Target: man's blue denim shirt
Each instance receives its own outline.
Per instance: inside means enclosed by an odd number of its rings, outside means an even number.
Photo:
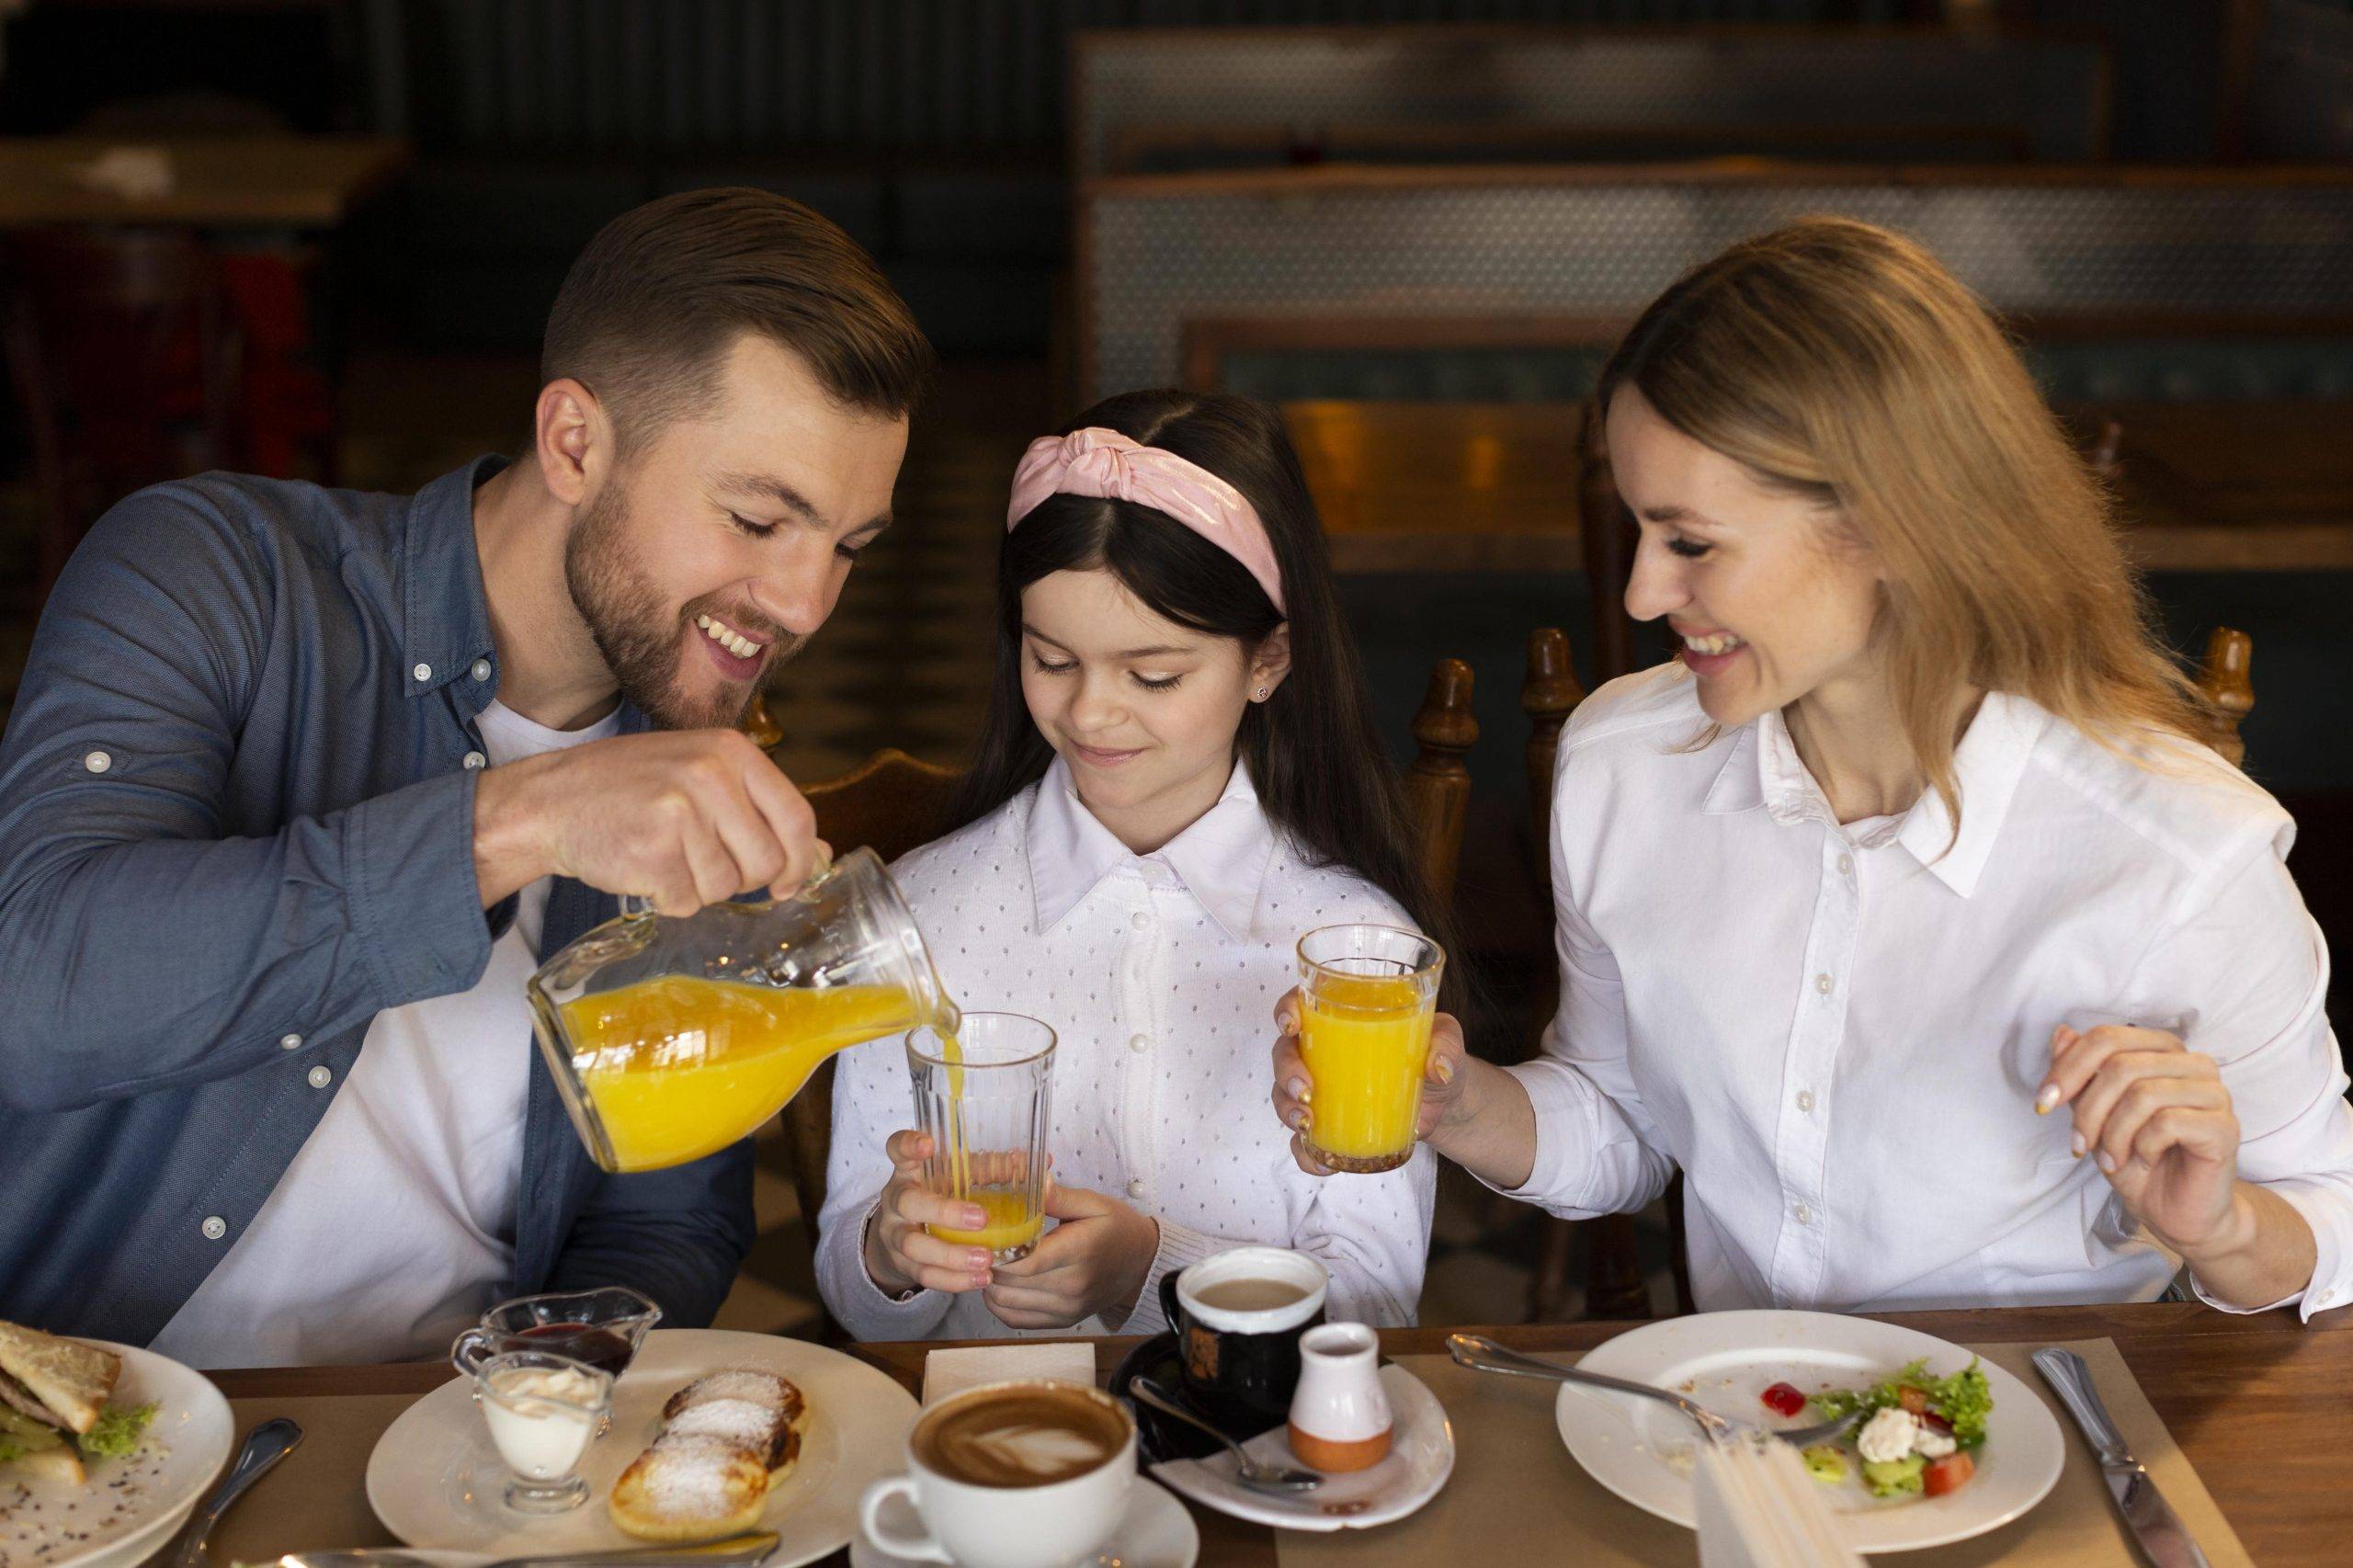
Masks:
[[[500,678],[472,529],[472,489],[504,465],[485,457],[406,497],[216,473],[142,491],[108,511],[76,551],[45,608],[0,753],[0,1319],[143,1345],[164,1327],[256,1215],[346,1080],[376,1013],[474,985],[514,903],[483,911],[472,858],[477,721]],[[597,1172],[573,1131],[533,1042],[521,1037],[480,1044],[531,1056],[512,1292],[626,1283],[656,1298],[672,1324],[707,1324],[725,1295],[753,1233],[749,1144],[669,1171],[617,1177]],[[559,879],[551,896],[542,944],[549,952],[614,912],[611,897]]]

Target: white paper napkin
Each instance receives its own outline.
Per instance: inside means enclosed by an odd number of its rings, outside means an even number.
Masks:
[[[1821,1494],[1822,1483],[1808,1474],[1788,1444],[1737,1437],[1722,1443],[1701,1443],[1694,1479],[1699,1555],[1702,1568],[1864,1568],[1862,1559],[1844,1543]]]
[[[922,1403],[926,1407],[960,1392],[984,1383],[1008,1380],[1048,1379],[1069,1381],[1092,1386],[1096,1383],[1094,1348],[1086,1341],[1048,1341],[937,1349],[926,1354]]]

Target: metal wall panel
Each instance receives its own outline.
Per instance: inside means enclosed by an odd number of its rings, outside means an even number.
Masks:
[[[1286,193],[1224,194],[1172,187],[1168,182],[1101,182],[1081,206],[1091,238],[1084,299],[1090,354],[1084,369],[1091,396],[1177,381],[1182,323],[1202,317],[1281,313],[1631,315],[1685,269],[1740,238],[1806,214],[1836,212],[1912,233],[1999,310],[2089,315],[2142,312],[2353,315],[2353,174],[2343,184],[2250,187],[2212,184],[1749,185],[1537,183],[1306,191],[1291,181]]]
[[[1898,0],[360,0],[367,85],[362,97],[378,128],[415,136],[426,149],[492,153],[573,151],[619,154],[826,145],[858,151],[946,149],[1058,153],[1063,143],[1068,39],[1075,28],[1382,21],[1685,22],[1806,22],[1829,15],[1893,17]]]
[[[2105,53],[2096,43],[1924,33],[1674,36],[1542,34],[1501,36],[1479,31],[1436,34],[1090,35],[1078,51],[1077,169],[1084,175],[1112,173],[1120,128],[1142,126],[1313,126],[1335,122],[1421,126],[1494,121],[1566,128],[1720,127],[1734,143],[1743,128],[1805,126],[1966,131],[2020,135],[2037,159],[2084,161],[2101,155],[2105,138]]]

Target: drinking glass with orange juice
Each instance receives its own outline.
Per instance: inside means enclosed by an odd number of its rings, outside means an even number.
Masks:
[[[928,1225],[929,1233],[951,1244],[985,1246],[1001,1264],[1028,1256],[1041,1232],[1055,1033],[1038,1019],[1009,1013],[967,1012],[952,1032],[932,1025],[910,1031],[905,1047],[915,1086],[918,1130],[929,1136],[933,1147],[923,1176],[926,1189],[979,1207],[986,1219],[975,1231]]]
[[[1371,1173],[1396,1168],[1412,1156],[1444,954],[1437,943],[1406,929],[1370,925],[1340,925],[1313,930],[1300,939],[1300,1051],[1313,1085],[1302,1142],[1315,1160],[1335,1171]]]
[[[749,1135],[796,1095],[824,1059],[851,1045],[930,1023],[953,1030],[957,1016],[905,904],[876,856],[863,848],[846,857],[789,900],[714,904],[683,919],[636,909],[593,929],[550,959],[527,984],[540,1045],[575,1129],[601,1169],[612,1172],[651,1171],[701,1158]]]

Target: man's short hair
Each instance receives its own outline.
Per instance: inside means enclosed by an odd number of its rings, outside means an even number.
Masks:
[[[756,334],[796,354],[831,396],[848,407],[894,419],[911,414],[928,381],[934,354],[912,313],[868,254],[830,221],[798,201],[752,187],[721,187],[680,193],[640,206],[608,223],[575,260],[556,297],[543,340],[541,384],[567,377],[581,381],[606,405],[624,456],[676,419],[708,415],[719,403],[721,358],[742,333]]]

